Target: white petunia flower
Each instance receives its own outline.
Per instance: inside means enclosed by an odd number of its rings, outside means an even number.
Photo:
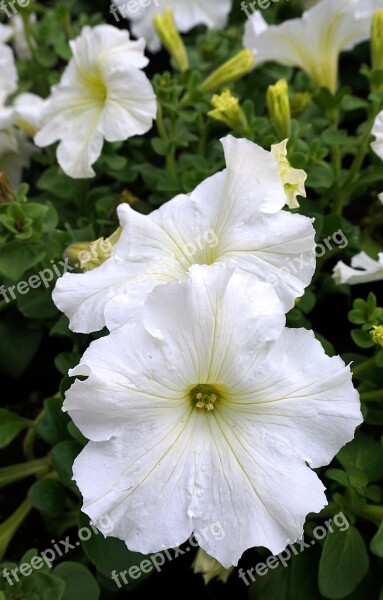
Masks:
[[[9,24],[12,30],[13,41],[17,57],[21,60],[30,60],[32,57],[31,51],[26,37],[24,23],[23,18],[17,14],[9,20]],[[36,15],[32,13],[29,17],[30,24],[36,22]],[[32,41],[33,46],[36,46],[36,42]]]
[[[377,116],[372,127],[371,134],[376,138],[374,142],[371,143],[371,147],[378,157],[383,160],[383,110]]]
[[[278,166],[271,154],[248,140],[236,139],[230,135],[221,140],[224,148],[227,168],[202,182],[190,195],[180,195],[147,216],[137,213],[127,205],[121,205],[118,210],[122,232],[111,257],[98,268],[83,274],[66,274],[58,280],[53,296],[54,302],[70,319],[71,329],[80,332],[90,332],[102,328],[105,324],[111,329],[134,319],[139,312],[148,293],[157,285],[184,278],[192,264],[207,264],[213,270],[221,265],[238,267],[262,280],[273,284],[286,310],[292,308],[296,298],[303,295],[305,287],[310,283],[315,267],[315,233],[310,219],[301,215],[288,213],[282,209],[286,202],[286,195],[279,174]]]
[[[338,262],[333,271],[333,277],[337,284],[347,284],[352,285],[366,283],[383,280],[383,252],[378,254],[378,261],[371,258],[364,252],[362,252],[351,258],[351,267],[340,261]]]
[[[22,131],[16,128],[10,128],[5,130],[0,130],[0,171],[4,172],[10,182],[12,188],[15,189],[21,184],[23,169],[29,167],[31,156],[38,150],[30,142],[26,134]]]
[[[321,0],[303,13],[302,17],[288,20],[278,25],[268,26],[266,22],[261,26],[262,16],[258,11],[249,19],[246,25],[244,41],[245,47],[253,50],[257,63],[268,61],[274,61],[282,64],[302,68],[320,86],[326,87],[334,93],[337,87],[339,54],[344,50],[350,50],[357,44],[368,39],[370,35],[371,21],[374,9],[381,0],[374,4],[372,0]]]
[[[5,104],[6,98],[16,91],[18,79],[14,56],[11,48],[5,44],[0,42],[0,111]],[[4,42],[7,38],[7,35],[3,34]]]
[[[254,277],[222,268],[212,271],[204,266],[194,266],[189,280],[156,287],[145,303],[142,322],[133,327],[125,326],[92,343],[80,363],[69,375],[88,377],[83,381],[77,380],[67,393],[64,407],[80,430],[90,441],[75,461],[73,468],[74,478],[84,498],[83,510],[95,524],[107,513],[115,527],[109,534],[125,541],[129,549],[146,554],[177,546],[195,532],[212,531],[218,522],[225,535],[199,535],[200,546],[226,568],[236,564],[247,547],[264,546],[277,555],[289,543],[301,538],[307,513],[317,513],[327,504],[324,486],[312,469],[328,464],[341,447],[353,438],[355,427],[362,422],[358,394],[352,385],[350,370],[339,357],[328,358],[310,330],[284,328],[284,316],[280,303],[271,286],[256,281]]]
[[[131,41],[127,32],[108,25],[100,25],[93,28],[85,27],[79,37],[70,42],[73,56],[64,73],[58,86],[53,89],[44,123],[35,138],[35,143],[42,148],[60,140],[57,152],[58,161],[65,173],[74,178],[87,178],[95,175],[92,165],[100,156],[104,141],[123,141],[135,135],[146,133],[151,127],[156,114],[156,99],[152,86],[144,73],[140,70],[147,65],[148,60],[143,53],[145,40]]]
[[[148,48],[153,52],[160,50],[161,44],[153,25],[153,20],[156,15],[163,13],[168,9],[172,9],[178,30],[182,33],[187,32],[197,25],[204,25],[212,29],[221,29],[225,27],[232,4],[232,0],[151,0],[145,3],[133,3],[128,0],[114,0],[111,6],[110,11],[118,22],[125,17],[132,21],[132,32],[137,37],[143,37],[147,40]]]

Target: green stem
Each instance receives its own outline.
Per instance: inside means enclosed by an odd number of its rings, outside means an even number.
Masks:
[[[1,524],[0,529],[0,561],[2,560],[5,553],[9,544],[14,536],[16,532],[23,522],[28,515],[33,506],[26,499],[9,518]]]
[[[0,469],[0,489],[3,488],[12,483],[30,476],[40,476],[44,475],[50,471],[50,457],[45,457],[43,458],[6,467]]]
[[[383,398],[383,390],[377,390],[373,391],[367,392],[362,392],[360,395],[361,400],[365,402],[377,400],[382,400]]]
[[[346,196],[348,191],[349,186],[353,184],[355,178],[358,174],[364,161],[367,151],[368,151],[371,134],[371,130],[376,116],[376,112],[375,109],[366,124],[366,130],[361,140],[358,151],[355,157],[351,167],[348,175],[342,187],[342,196]]]
[[[206,154],[206,147],[208,131],[208,125],[205,121],[202,114],[199,114],[198,119],[199,135],[198,154],[204,157]]]
[[[352,367],[352,371],[354,376],[359,376],[362,372],[371,367],[375,366],[375,356],[372,357],[360,363],[354,367]]]
[[[360,512],[361,516],[378,520],[383,520],[383,506],[381,505],[365,505],[361,510]]]
[[[23,441],[23,453],[25,457],[28,461],[32,461],[36,458],[34,452],[34,443],[36,439],[37,435],[37,430],[33,427],[27,431],[27,432]]]

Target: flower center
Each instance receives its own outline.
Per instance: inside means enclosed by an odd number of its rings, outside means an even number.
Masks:
[[[214,405],[217,401],[219,399],[219,395],[215,387],[209,384],[199,384],[193,387],[190,392],[190,397],[192,402],[197,409],[201,409],[205,411],[210,411],[214,410]]]
[[[107,88],[100,73],[96,69],[91,72],[80,71],[80,75],[83,83],[92,95],[94,100],[102,104],[105,102],[108,93]]]

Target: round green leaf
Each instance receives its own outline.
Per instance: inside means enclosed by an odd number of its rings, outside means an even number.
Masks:
[[[327,536],[324,544],[319,566],[318,580],[320,592],[324,598],[335,600],[343,598],[354,591],[357,586],[367,573],[369,566],[369,559],[364,541],[358,530],[351,525],[347,530],[343,531],[337,530]]]
[[[53,572],[54,575],[61,578],[65,583],[65,590],[61,600],[77,600],[81,597],[81,600],[98,600],[100,596],[100,588],[95,578],[86,567],[78,563],[68,561],[61,564],[56,567]]]
[[[56,480],[50,479],[42,479],[33,484],[28,493],[28,499],[34,508],[42,512],[54,515],[59,514],[65,509],[65,500],[66,499],[65,490],[61,483]]]

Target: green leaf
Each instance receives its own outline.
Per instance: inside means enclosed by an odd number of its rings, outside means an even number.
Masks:
[[[383,448],[381,444],[370,437],[358,431],[355,436],[354,440],[350,442],[341,449],[337,456],[337,459],[343,467],[347,473],[355,477],[358,472],[370,482],[375,481],[383,477]]]
[[[383,522],[381,522],[378,530],[372,539],[370,543],[370,549],[372,553],[380,557],[383,557]]]
[[[13,412],[6,409],[0,408],[0,448],[7,446],[21,431],[29,426],[29,422]]]
[[[30,330],[18,323],[12,323],[6,320],[0,320],[0,370],[14,377],[18,377],[27,367],[33,358],[38,348],[41,338],[41,331],[37,330]]]
[[[360,347],[365,349],[370,348],[374,346],[374,343],[371,337],[368,332],[360,330],[361,329],[355,329],[351,331],[351,336],[355,344]]]
[[[41,261],[45,256],[46,252],[46,248],[44,243],[36,241],[34,242],[24,242],[15,240],[2,246],[0,256],[0,272],[12,281],[19,282],[26,271]]]
[[[98,600],[100,596],[100,588],[96,580],[89,570],[84,566],[78,563],[67,561],[57,566],[53,571],[54,575],[61,578],[65,583],[65,591],[61,600]]]
[[[67,429],[67,425],[70,420],[67,414],[62,411],[62,401],[57,398],[47,398],[44,403],[44,412],[42,418],[38,421],[36,426],[38,434],[50,445],[54,445],[61,441],[68,439],[69,435]]]
[[[73,464],[75,459],[82,449],[82,446],[77,442],[73,440],[65,440],[55,445],[52,449],[51,454],[53,465],[59,476],[62,483],[67,486],[70,487],[74,485],[72,478],[73,474],[72,470]]]
[[[103,575],[110,578],[110,574],[115,570],[119,572],[127,570],[131,567],[138,566],[147,557],[141,553],[129,551],[125,543],[118,539],[110,537],[104,538],[101,533],[92,535],[87,541],[83,540],[81,543],[85,553],[89,559]],[[142,570],[139,578],[130,580],[129,575],[129,588],[137,585],[149,577],[150,573],[144,573]],[[81,528],[85,527],[89,528],[89,519],[81,512],[79,527]]]
[[[33,484],[29,490],[28,495],[28,499],[32,506],[41,512],[53,515],[60,514],[65,508],[65,499],[66,501],[65,489],[59,481],[47,478],[38,481]]]
[[[357,586],[362,580],[368,571],[369,565],[369,559],[363,538],[355,527],[351,526],[345,531],[336,530],[327,536],[324,544],[319,566],[318,581],[321,594],[326,598],[333,600],[341,599],[354,591]]]
[[[64,581],[47,573],[35,572],[28,577],[24,577],[21,581],[20,590],[20,596],[15,596],[25,600],[63,600],[63,596],[65,588],[65,584]]]

